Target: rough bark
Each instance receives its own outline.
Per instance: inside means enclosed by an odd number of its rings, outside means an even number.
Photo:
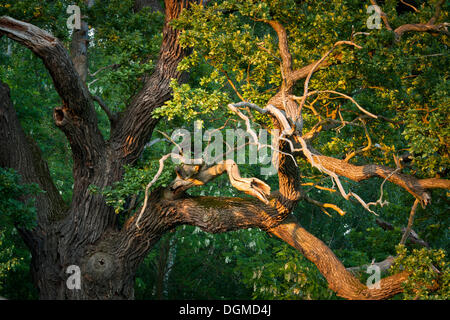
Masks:
[[[390,26],[387,15],[381,10],[381,17],[386,28],[394,34],[396,41],[400,41],[403,34],[410,32],[428,32],[432,33],[449,35],[448,28],[449,23],[444,23],[436,24],[436,23],[440,16],[443,3],[444,5],[445,0],[439,0],[435,6],[435,11],[433,17],[426,23],[417,23],[405,24],[398,27],[394,29]],[[374,5],[378,5],[375,0],[369,0]]]
[[[356,300],[376,300],[388,298],[402,291],[402,283],[408,278],[408,274],[405,272],[400,273],[381,279],[380,284],[380,289],[375,288],[371,289],[364,285],[348,271],[340,261],[328,247],[319,239],[315,237],[301,227],[292,215],[279,225],[271,230],[271,232],[301,252],[309,260],[315,264],[321,273],[326,279],[330,288],[335,291],[337,295],[347,299]]]
[[[92,99],[84,83],[84,73],[85,61],[73,60],[60,41],[47,32],[30,24],[7,17],[0,17],[0,33],[22,44],[34,52],[41,59],[51,75],[55,88],[62,100],[62,105],[54,110],[54,122],[65,134],[70,144],[74,161],[73,173],[74,179],[73,197],[69,208],[65,206],[51,181],[47,168],[42,160],[37,145],[26,138],[20,126],[9,98],[8,89],[1,84],[1,120],[2,142],[1,165],[17,169],[25,182],[37,182],[47,193],[37,198],[39,228],[24,233],[33,255],[32,271],[41,299],[133,299],[134,276],[136,268],[146,252],[136,259],[126,256],[116,256],[115,252],[125,250],[118,245],[121,236],[113,209],[107,205],[101,195],[89,193],[88,187],[92,184],[102,188],[122,178],[123,165],[132,162],[139,156],[157,121],[152,118],[151,112],[170,98],[171,91],[169,87],[170,79],[181,77],[175,68],[185,53],[178,43],[178,32],[169,27],[170,20],[178,16],[188,2],[167,0],[166,5],[166,20],[163,31],[163,44],[156,68],[125,113],[121,115],[110,141],[105,142],[97,126],[97,119]],[[69,265],[80,266],[82,277],[82,290],[71,290],[67,288],[66,281],[69,275],[65,273]],[[72,58],[84,55],[83,41],[77,38],[73,42]],[[167,228],[155,230],[154,239],[158,240]]]
[[[153,130],[159,119],[153,118],[152,112],[171,97],[171,89],[169,86],[171,79],[180,79],[182,74],[176,70],[179,61],[185,56],[186,52],[178,43],[178,36],[180,32],[173,29],[169,26],[169,22],[178,16],[183,9],[188,5],[188,1],[166,1],[166,14],[165,23],[163,31],[163,40],[158,61],[152,74],[145,83],[143,88],[134,98],[118,121],[116,126],[111,135],[111,145],[118,158],[127,163],[132,163],[139,157]]]
[[[73,29],[72,40],[70,46],[70,54],[76,70],[80,77],[80,78],[85,83],[87,78],[88,72],[88,55],[89,37],[88,33],[89,29],[87,22],[83,19],[81,19],[80,29]],[[93,6],[95,0],[84,0],[88,8]]]
[[[41,59],[49,71],[63,106],[54,109],[54,122],[66,135],[72,151],[74,162],[73,172],[74,182],[73,198],[69,208],[65,206],[51,180],[48,169],[39,152],[37,145],[25,136],[12,106],[7,86],[0,84],[0,139],[3,151],[0,155],[0,165],[17,169],[22,174],[24,182],[37,182],[46,193],[38,197],[38,229],[22,233],[33,254],[32,271],[41,299],[131,299],[134,295],[134,277],[136,270],[147,253],[166,232],[181,224],[194,225],[208,232],[215,233],[256,227],[275,235],[300,251],[315,264],[337,294],[348,299],[381,299],[389,297],[401,291],[401,283],[408,277],[404,272],[381,280],[381,289],[370,290],[349,273],[329,248],[321,241],[302,228],[291,214],[296,205],[302,198],[299,170],[293,158],[286,155],[290,148],[290,143],[296,145],[295,135],[302,133],[297,121],[301,114],[298,104],[291,96],[295,81],[309,76],[320,66],[327,66],[326,59],[297,70],[292,70],[292,59],[289,51],[286,31],[278,21],[267,21],[278,34],[280,51],[282,58],[283,84],[279,91],[269,102],[281,110],[285,110],[288,117],[284,122],[273,116],[274,126],[280,128],[291,121],[298,131],[289,134],[279,144],[278,164],[279,190],[268,195],[268,188],[262,181],[238,176],[232,166],[224,164],[199,172],[207,176],[197,176],[202,184],[227,171],[235,187],[259,198],[188,197],[184,191],[196,185],[183,178],[184,188],[173,188],[179,180],[167,188],[159,188],[151,193],[141,215],[135,214],[119,229],[113,209],[107,205],[101,195],[89,193],[88,188],[91,184],[104,188],[121,179],[124,165],[134,163],[140,156],[158,121],[151,113],[171,97],[170,80],[182,78],[176,67],[186,53],[178,43],[179,31],[173,30],[168,23],[189,5],[187,1],[166,0],[163,39],[159,59],[152,74],[146,78],[143,87],[123,113],[115,117],[109,142],[104,140],[99,130],[92,98],[84,83],[83,59],[73,61],[61,43],[50,34],[32,25],[6,17],[0,18],[0,32],[30,49]],[[338,174],[359,181],[376,175],[398,184],[426,203],[429,199],[426,189],[436,187],[449,187],[448,181],[420,180],[395,173],[391,169],[376,165],[358,166],[316,154],[316,160]],[[66,270],[72,264],[81,268],[82,290],[70,290],[66,285]],[[85,52],[78,47],[72,57],[83,56]]]

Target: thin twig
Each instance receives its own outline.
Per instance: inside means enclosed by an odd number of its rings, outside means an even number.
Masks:
[[[420,200],[416,198],[411,210],[406,229],[401,239],[400,244],[405,244],[406,241],[410,234],[414,220],[415,213]]]

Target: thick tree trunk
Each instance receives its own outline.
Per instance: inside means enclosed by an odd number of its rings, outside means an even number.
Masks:
[[[114,244],[110,241],[101,239],[97,244],[75,247],[70,246],[59,232],[55,230],[55,234],[47,235],[44,246],[40,251],[37,257],[33,257],[32,268],[33,278],[38,289],[40,299],[134,299],[134,269],[124,267],[127,265],[123,259],[117,259],[114,253]],[[71,277],[76,276],[70,266],[80,267],[80,289],[71,285]],[[108,238],[107,234],[101,238]]]
[[[54,122],[66,135],[72,151],[74,162],[73,172],[74,182],[72,203],[68,207],[63,201],[53,183],[46,165],[35,142],[28,138],[23,131],[11,102],[8,87],[0,82],[0,140],[2,148],[0,155],[0,166],[16,169],[21,175],[24,183],[37,183],[46,192],[37,197],[36,205],[38,226],[32,230],[19,230],[32,253],[31,271],[41,299],[134,299],[134,276],[138,266],[148,251],[173,224],[158,216],[154,217],[156,223],[149,230],[144,242],[139,241],[127,242],[128,235],[120,231],[113,208],[106,204],[103,196],[91,193],[88,188],[93,185],[103,188],[121,179],[124,165],[134,162],[140,155],[157,122],[152,116],[152,112],[171,97],[170,79],[178,79],[182,76],[176,69],[179,62],[185,55],[185,51],[178,44],[178,33],[168,25],[188,5],[187,1],[166,0],[165,5],[166,20],[163,31],[163,41],[159,60],[152,75],[148,77],[143,89],[136,96],[127,110],[118,117],[117,127],[111,127],[111,140],[106,142],[99,131],[92,98],[84,82],[87,70],[86,57],[86,46],[87,28],[75,33],[71,48],[72,58],[58,40],[50,34],[32,25],[7,17],[0,17],[0,35],[4,34],[32,50],[43,62],[49,71],[63,105],[54,109]],[[77,275],[72,273],[79,268],[81,288],[72,287],[70,282]],[[160,206],[155,206],[154,215],[167,212]]]
[[[84,215],[99,216],[98,214],[91,214],[95,211],[105,217],[114,215],[101,197],[86,193],[83,199],[79,198],[77,205],[73,205],[68,211],[50,177],[47,164],[42,160],[39,149],[30,138],[26,136],[21,127],[9,96],[9,88],[0,82],[0,141],[2,148],[0,155],[0,166],[13,168],[21,173],[23,183],[36,183],[46,192],[37,196],[36,205],[38,225],[33,232],[27,230],[19,229],[32,254],[32,264],[31,269],[34,281],[42,299],[93,298],[121,297],[126,298],[132,297],[133,279],[111,275],[110,282],[105,282],[108,288],[98,280],[98,270],[107,267],[92,254],[104,251],[104,256],[111,256],[111,246],[100,243],[107,242],[97,239],[104,238],[108,233],[97,227],[94,221],[87,221],[88,225],[81,225],[73,219]],[[69,265],[76,265],[80,267],[84,280],[81,290],[71,290],[67,288],[66,281],[69,276],[66,272]],[[102,223],[112,225],[112,220],[104,219]],[[93,290],[90,279],[94,280],[97,289]],[[111,178],[105,173],[99,180]],[[121,175],[117,172],[115,176]],[[96,240],[98,244],[93,245]]]

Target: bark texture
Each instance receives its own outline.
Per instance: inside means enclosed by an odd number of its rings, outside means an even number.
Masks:
[[[0,17],[0,33],[24,45],[41,58],[52,78],[56,89],[62,100],[61,106],[54,109],[54,122],[65,134],[70,144],[74,161],[73,172],[74,180],[73,197],[69,208],[64,204],[50,177],[49,172],[36,144],[24,134],[11,103],[8,87],[2,83],[0,87],[0,126],[2,147],[0,166],[18,169],[24,183],[37,182],[47,193],[37,196],[38,228],[23,234],[33,254],[32,271],[41,299],[133,299],[134,276],[136,269],[147,251],[142,251],[140,256],[116,255],[116,252],[132,252],[137,251],[120,247],[122,235],[117,224],[116,215],[111,207],[107,206],[102,196],[91,194],[87,188],[92,184],[103,188],[121,179],[123,172],[123,165],[132,163],[138,158],[157,121],[152,118],[152,111],[170,98],[171,90],[169,86],[170,79],[182,76],[175,68],[186,52],[178,45],[178,32],[167,25],[188,5],[188,1],[165,1],[166,18],[163,33],[163,42],[159,59],[154,71],[128,108],[117,120],[117,127],[113,128],[110,141],[105,141],[99,130],[92,98],[84,82],[87,70],[87,27],[74,33],[70,55],[60,41],[47,32],[30,24],[7,17]],[[80,266],[82,278],[82,290],[69,290],[65,282],[69,276],[66,272],[69,265]],[[172,224],[162,222],[155,227],[154,240],[145,248],[150,248]]]
[[[132,299],[134,295],[134,279],[136,270],[148,252],[166,232],[182,224],[193,225],[212,233],[249,228],[259,228],[278,237],[298,250],[314,263],[338,295],[350,299],[385,299],[401,291],[401,285],[409,275],[403,272],[381,280],[381,289],[369,289],[349,272],[325,244],[299,225],[292,213],[298,202],[303,199],[299,169],[294,157],[307,155],[305,150],[300,151],[302,125],[301,108],[292,95],[295,82],[305,78],[305,98],[309,78],[317,69],[331,65],[326,59],[334,47],[322,59],[294,71],[288,45],[288,33],[279,21],[266,21],[278,35],[283,83],[279,91],[268,101],[274,126],[286,132],[284,139],[279,141],[278,166],[279,190],[271,193],[269,186],[259,179],[241,177],[235,163],[226,162],[211,166],[200,166],[188,175],[179,168],[176,179],[168,188],[159,188],[149,194],[140,213],[129,218],[123,227],[119,228],[114,211],[101,195],[89,193],[88,187],[92,184],[102,188],[122,179],[124,165],[133,164],[140,156],[158,121],[151,113],[171,97],[170,80],[183,78],[176,66],[187,53],[178,42],[179,32],[168,25],[189,5],[188,1],[166,0],[163,39],[158,61],[152,74],[147,76],[142,89],[132,100],[126,110],[113,118],[110,139],[105,141],[99,130],[92,97],[85,84],[87,69],[87,25],[73,36],[71,55],[55,37],[33,25],[7,17],[0,17],[0,33],[20,43],[35,53],[43,62],[50,74],[62,102],[53,113],[55,125],[64,132],[70,145],[74,161],[73,172],[74,180],[73,199],[69,206],[65,205],[51,179],[48,168],[36,144],[23,132],[11,101],[8,87],[0,81],[0,166],[18,169],[24,183],[36,182],[45,192],[37,197],[37,227],[32,231],[20,230],[32,253],[32,272],[41,299]],[[450,188],[450,182],[442,179],[418,179],[398,173],[392,169],[377,165],[356,166],[344,161],[315,153],[310,158],[335,174],[359,181],[376,176],[386,179],[404,188],[426,205],[430,199],[427,188]],[[250,194],[254,198],[189,197],[185,190],[206,183],[226,172],[235,188]],[[81,290],[67,288],[67,266],[79,265],[81,273]],[[135,1],[135,11],[147,6],[159,11],[158,1]],[[291,157],[291,145],[297,149]],[[157,291],[162,295],[162,284]]]

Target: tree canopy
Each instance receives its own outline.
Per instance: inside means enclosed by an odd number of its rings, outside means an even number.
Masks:
[[[57,221],[48,249],[65,230],[78,230],[66,238],[84,249],[74,255],[75,263],[89,267],[88,257],[97,252],[117,253],[122,279],[132,279],[133,289],[117,289],[117,296],[151,299],[375,299],[448,299],[450,274],[447,252],[449,244],[449,102],[448,7],[447,1],[276,0],[164,1],[16,1],[0,0],[0,118],[10,119],[17,113],[17,125],[0,119],[0,133],[4,134],[0,160],[0,295],[9,298],[36,298],[46,290],[32,286],[33,258],[38,255],[34,238],[44,239],[42,231]],[[201,150],[206,150],[213,140],[202,135],[209,129],[225,137],[227,130],[244,133],[246,144],[232,147],[231,160],[175,164],[168,159],[181,144],[172,133],[178,128],[194,137],[200,129]],[[13,143],[7,145],[8,133],[34,157],[37,153],[47,164],[38,174],[23,169],[32,165],[14,162]],[[81,8],[85,33],[67,28],[67,7],[75,2]],[[381,289],[367,289],[368,266],[381,267]],[[81,296],[65,294],[64,298],[88,298],[94,292],[103,298],[111,298],[92,282]],[[252,133],[282,132],[273,149],[267,146],[276,139],[252,141]],[[379,26],[369,29],[370,5],[379,9]],[[253,153],[264,150],[270,155],[263,164],[249,161]],[[272,154],[276,170],[271,173],[260,169],[270,166]],[[52,257],[66,267],[71,257]],[[33,176],[44,176],[48,170],[50,184]],[[196,154],[177,153],[178,157],[196,158]],[[219,153],[228,152],[224,142]],[[83,77],[80,65],[88,70]]]

